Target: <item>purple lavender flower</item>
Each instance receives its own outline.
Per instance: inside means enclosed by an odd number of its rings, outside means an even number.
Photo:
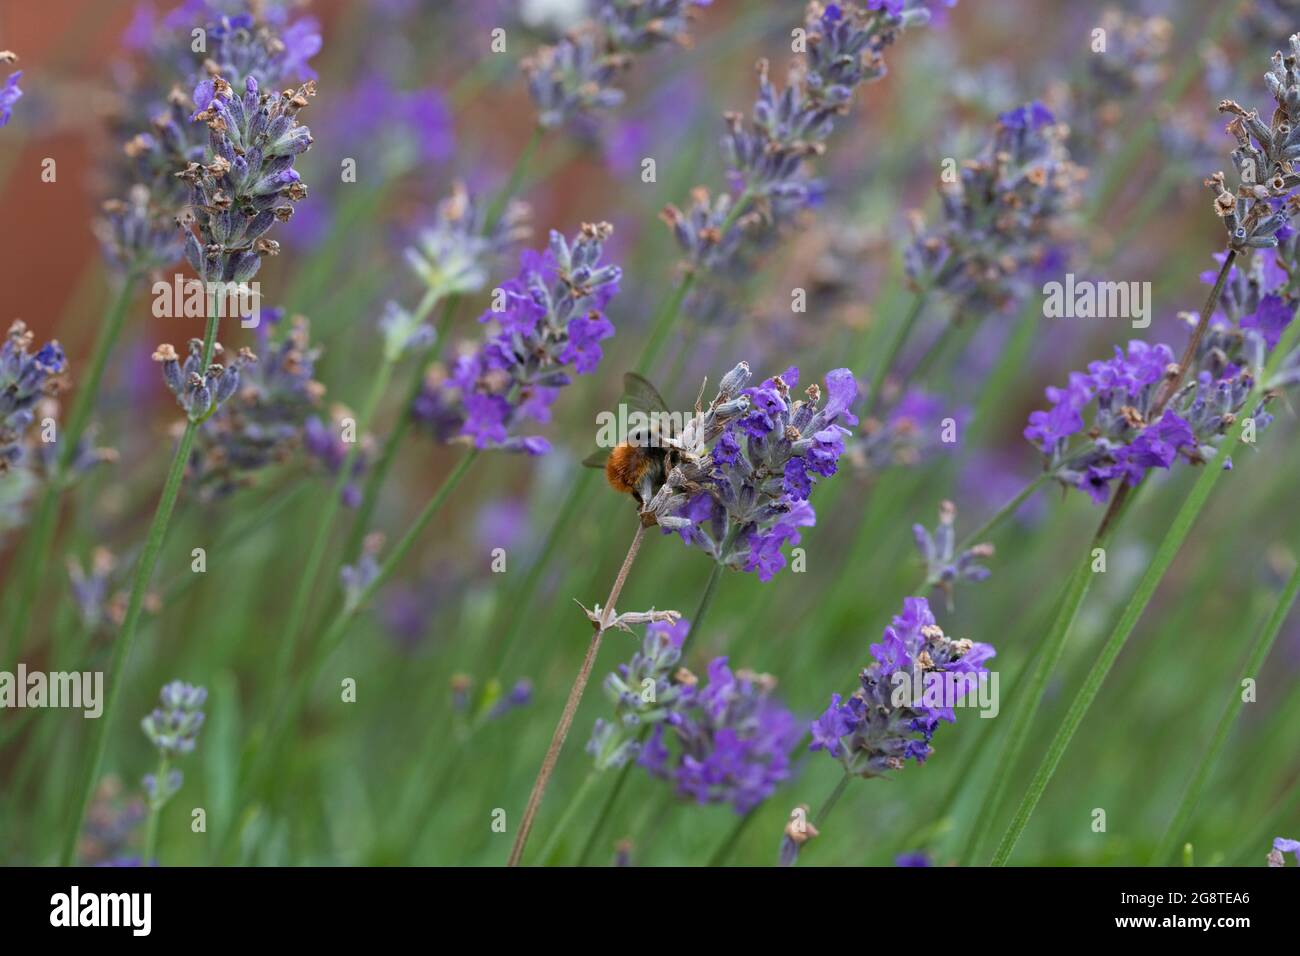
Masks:
[[[836,473],[848,425],[858,424],[850,409],[857,397],[857,383],[848,369],[835,369],[826,376],[826,402],[822,404],[822,389],[815,384],[805,390],[805,399],[792,398],[800,373],[794,367],[753,387],[743,388],[751,373],[743,362],[724,379],[724,387],[705,416],[699,416],[686,442],[676,442],[679,463],[646,509],[666,531],[677,531],[688,544],[702,548],[716,561],[733,568],[754,572],[765,582],[785,566],[784,548],[800,543],[800,528],[814,525],[817,516],[807,500],[817,483]],[[704,441],[714,442],[712,452],[705,453]]]
[[[6,126],[11,118],[13,106],[24,93],[17,84],[22,80],[23,71],[17,71],[9,75],[3,87],[0,87],[0,127]],[[7,62],[1,55],[0,62]]]
[[[630,66],[634,55],[666,44],[687,44],[691,7],[709,5],[712,0],[600,0],[593,19],[570,30],[555,45],[544,47],[521,63],[527,77],[530,93],[538,109],[538,125],[547,129],[570,125],[580,133],[590,131],[598,114],[621,105],[626,96],[615,83]]]
[[[137,796],[128,796],[119,777],[110,775],[101,780],[95,791],[78,844],[78,857],[84,864],[103,866],[129,865],[121,861],[129,858],[128,849],[135,831],[148,815],[145,805]]]
[[[303,436],[304,449],[310,457],[320,463],[328,475],[336,475],[348,457],[349,445],[344,439],[346,419],[355,423],[355,419],[347,407],[336,405],[330,409],[329,423],[315,415],[309,416],[304,423]],[[360,504],[361,492],[356,479],[364,474],[369,465],[372,441],[369,435],[352,437],[362,443],[353,459],[351,479],[344,488],[342,501],[349,507],[356,507]]]
[[[414,243],[405,250],[405,259],[426,287],[429,296],[441,299],[451,295],[477,292],[486,285],[490,269],[499,257],[529,236],[529,207],[524,203],[510,200],[496,222],[489,227],[486,206],[461,183],[453,184],[451,194],[438,203],[431,224],[418,232]]]
[[[309,129],[297,123],[297,116],[316,92],[313,81],[275,96],[261,92],[255,77],[247,77],[242,97],[219,75],[200,82],[194,89],[195,118],[208,124],[210,143],[203,162],[192,161],[176,175],[191,186],[190,208],[198,231],[186,234],[186,258],[203,282],[247,282],[255,276],[264,256],[278,254],[279,245],[265,236],[276,221],[288,221],[293,213],[293,204],[306,197],[308,188],[294,168],[295,159],[313,144]]]
[[[954,528],[957,507],[950,501],[943,501],[940,506],[939,523],[933,534],[920,524],[913,525],[913,535],[927,570],[927,586],[939,588],[945,595],[951,610],[954,585],[959,581],[979,582],[987,578],[991,572],[979,561],[994,556],[993,544],[983,543],[976,544],[957,555]]]
[[[68,362],[58,341],[53,339],[35,352],[29,352],[35,338],[23,321],[14,321],[0,349],[0,480],[22,458],[27,430],[35,420],[35,406],[45,396],[55,394],[61,387]]]
[[[572,381],[567,369],[571,365],[579,375],[593,371],[603,355],[599,343],[615,332],[603,312],[618,290],[621,271],[617,266],[601,263],[602,247],[613,228],[605,224],[585,224],[571,243],[555,231],[545,252],[524,251],[519,273],[500,287],[499,311],[488,310],[479,320],[494,328],[475,349],[462,353],[447,371],[435,369],[413,409],[415,416],[433,427],[437,437],[453,435],[480,448],[498,448],[535,455],[549,451],[549,443],[537,436],[521,436],[515,432],[523,419],[545,420],[560,389]]]
[[[493,720],[500,719],[513,711],[527,706],[533,700],[533,686],[530,680],[522,678],[512,685],[509,691],[498,699],[492,706],[486,715],[486,719]]]
[[[109,204],[106,223],[97,228],[112,264],[139,273],[173,263],[183,252],[180,243],[167,243],[163,236],[177,218],[189,220],[184,208],[192,201],[191,181],[176,177],[176,169],[212,162],[209,151],[216,147],[215,133],[192,121],[195,105],[183,91],[207,89],[220,77],[227,88],[281,90],[293,82],[315,76],[306,61],[320,49],[319,26],[310,18],[291,21],[287,7],[241,0],[191,0],[158,21],[151,9],[139,8],[128,33],[128,46],[150,52],[145,77],[121,98],[132,110],[116,124],[125,142],[126,163],[114,176],[118,196],[142,188],[148,199]],[[243,158],[250,145],[237,130],[227,134]],[[207,42],[202,53],[192,50],[191,30],[201,29]],[[241,211],[250,207],[248,201],[234,203],[233,209]],[[224,148],[226,162],[235,162],[229,148]],[[114,221],[125,215],[130,217],[126,223]],[[235,194],[226,188],[227,200]],[[265,202],[264,193],[255,202]]]
[[[201,709],[207,697],[207,691],[203,688],[177,681],[172,681],[163,687],[160,693],[161,706],[153,710],[141,723],[144,733],[160,754],[170,757],[188,754],[194,750],[198,734],[203,724],[205,715]]]
[[[291,322],[282,322],[280,309],[267,311],[258,329],[258,361],[240,363],[238,388],[209,416],[197,434],[189,472],[204,499],[221,498],[252,482],[257,473],[291,458],[303,446],[308,419],[319,406],[325,387],[313,378],[320,350],[311,344],[307,320],[298,316]]]
[[[923,851],[915,851],[901,854],[895,857],[895,866],[901,867],[922,868],[926,868],[933,865],[931,860],[929,854]]]
[[[987,669],[986,662],[996,654],[990,645],[951,639],[938,627],[926,599],[918,597],[906,598],[903,610],[884,631],[881,643],[869,647],[875,660],[860,673],[861,688],[846,703],[833,694],[829,708],[813,722],[811,750],[825,750],[844,765],[846,772],[867,778],[902,768],[907,758],[923,764],[933,751],[930,742],[940,721],[955,722],[955,709],[963,696],[974,692]]]
[[[680,619],[676,622],[653,622],[647,625],[641,648],[627,664],[620,665],[615,673],[608,674],[601,686],[614,707],[612,720],[597,719],[586,750],[593,758],[598,771],[620,767],[641,755],[640,733],[643,727],[672,719],[682,700],[689,695],[691,689],[673,679],[681,658],[681,647],[691,627],[688,621]]]
[[[1136,486],[1152,468],[1168,470],[1180,456],[1198,465],[1215,456],[1215,444],[1240,414],[1255,383],[1252,368],[1261,368],[1267,347],[1264,336],[1250,331],[1245,336],[1212,326],[1202,341],[1194,375],[1162,406],[1159,395],[1176,368],[1174,351],[1167,345],[1130,341],[1127,352],[1116,347],[1112,360],[1091,362],[1086,373],[1071,373],[1066,388],[1049,387],[1045,392],[1053,407],[1031,413],[1023,435],[1044,454],[1045,470],[1062,485],[1082,489],[1100,504],[1109,498],[1111,486],[1119,481]],[[1260,428],[1270,420],[1261,406],[1252,411]],[[1091,407],[1094,411],[1088,420],[1083,413]]]
[[[920,0],[895,0],[866,9],[853,5],[809,3],[804,20],[806,47],[782,89],[772,82],[768,62],[759,63],[759,91],[747,125],[742,113],[726,113],[723,147],[729,167],[728,182],[734,193],[725,192],[714,199],[701,187],[692,192],[692,205],[686,213],[669,204],[663,216],[692,267],[705,272],[738,272],[747,269],[747,253],[757,249],[798,212],[817,202],[823,189],[806,168],[806,161],[823,153],[837,117],[849,111],[855,88],[885,75],[883,54],[905,27],[928,21],[928,11]]]
[[[913,239],[904,256],[908,277],[920,288],[938,290],[948,296],[955,320],[1014,307],[1028,295],[1038,279],[1039,264],[1058,255],[1068,240],[1069,214],[1079,203],[1078,184],[1084,174],[1071,160],[1065,141],[1067,131],[1041,103],[1035,101],[998,117],[990,142],[978,159],[961,164],[956,181],[940,183],[941,219],[928,227],[918,213],[912,216]]]
[[[1267,860],[1269,867],[1283,867],[1285,863],[1284,854],[1288,852],[1295,854],[1298,866],[1300,863],[1300,841],[1278,837],[1273,842],[1272,849],[1268,855]]]
[[[680,796],[702,803],[730,803],[741,814],[762,803],[789,774],[789,752],[800,735],[795,718],[771,697],[776,682],[769,676],[743,671],[733,673],[725,658],[716,658],[708,667],[708,682],[701,687],[694,675],[679,666],[682,644],[690,628],[687,622],[649,624],[640,652],[605,680],[604,689],[616,708],[613,720],[598,720],[587,748],[599,770],[622,766],[632,759],[654,776],[673,780]],[[652,726],[648,737],[642,731]]]

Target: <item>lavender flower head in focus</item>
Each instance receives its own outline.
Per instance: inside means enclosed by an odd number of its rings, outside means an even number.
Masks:
[[[587,747],[599,770],[621,767],[633,760],[654,776],[673,781],[679,795],[702,804],[729,803],[742,814],[763,802],[789,774],[789,752],[799,737],[798,722],[771,696],[776,684],[770,676],[744,671],[732,672],[725,657],[710,662],[705,685],[680,664],[683,644],[690,631],[689,621],[674,619],[648,624],[641,650],[604,680],[604,691],[615,707],[612,720],[598,719]]]
[[[881,643],[870,645],[873,662],[860,673],[860,688],[845,702],[835,693],[827,710],[811,724],[812,737],[811,750],[824,750],[842,763],[847,773],[871,778],[903,767],[908,758],[922,764],[933,752],[930,742],[940,722],[955,722],[955,707],[963,695],[973,692],[987,671],[986,662],[996,654],[991,645],[949,638],[938,626],[926,600],[917,596],[905,599],[903,611],[884,631]],[[930,704],[928,675],[944,675],[942,700]],[[910,681],[912,694],[901,693]]]
[[[524,436],[516,433],[521,421],[549,422],[551,404],[572,380],[569,369],[581,375],[594,371],[604,354],[599,343],[615,333],[604,311],[618,290],[621,269],[601,262],[603,246],[613,230],[607,223],[585,224],[572,242],[553,230],[547,250],[523,252],[519,274],[501,286],[491,309],[479,318],[492,329],[481,343],[460,355],[448,371],[435,367],[413,410],[417,418],[430,427],[438,439],[470,441],[478,448],[494,448],[540,455],[549,450],[549,442],[539,436]]]
[[[678,532],[686,543],[699,547],[724,566],[757,573],[761,581],[769,581],[786,563],[782,548],[800,542],[799,528],[815,524],[816,516],[808,500],[816,483],[835,474],[848,426],[858,423],[850,409],[857,397],[857,383],[848,369],[836,369],[826,375],[826,402],[822,403],[822,390],[816,383],[807,388],[802,399],[793,398],[800,374],[796,367],[746,389],[750,368],[743,362],[726,376],[707,414],[698,413],[678,445],[678,463],[646,509],[665,530]]]

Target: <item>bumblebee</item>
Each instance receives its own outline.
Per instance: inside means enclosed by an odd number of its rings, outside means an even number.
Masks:
[[[603,469],[609,485],[620,493],[630,493],[641,508],[645,508],[666,480],[669,473],[678,462],[680,452],[666,440],[673,438],[669,410],[657,389],[640,374],[629,372],[624,374],[624,395],[622,401],[626,406],[647,416],[649,424],[630,431],[625,440],[610,451],[596,451],[583,460],[583,466]]]

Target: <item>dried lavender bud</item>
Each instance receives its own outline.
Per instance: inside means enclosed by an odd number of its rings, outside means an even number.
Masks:
[[[235,0],[236,13],[217,12],[204,4],[185,4],[157,23],[151,12],[142,7],[128,35],[128,45],[147,52],[146,78],[123,94],[127,112],[116,124],[125,142],[123,164],[115,172],[115,193],[127,196],[137,185],[148,192],[147,210],[157,217],[150,223],[139,222],[137,232],[159,236],[158,254],[171,253],[164,265],[179,259],[182,250],[161,244],[161,233],[188,219],[183,210],[192,195],[188,183],[175,177],[176,170],[188,167],[190,163],[206,163],[211,136],[203,126],[192,121],[194,107],[187,93],[219,77],[243,90],[249,81],[272,90],[315,76],[306,63],[321,47],[319,27],[310,17],[290,21],[287,10],[273,11],[251,0]],[[120,248],[113,240],[120,227],[111,222],[99,228],[111,262],[120,267],[123,261]],[[191,30],[201,29],[207,39],[204,53],[193,52]]]
[[[1300,174],[1294,173],[1293,164],[1300,155],[1300,51],[1300,34],[1290,36],[1290,54],[1275,53],[1272,58],[1272,69],[1264,75],[1266,83],[1277,105],[1266,125],[1257,110],[1247,110],[1232,100],[1223,100],[1218,107],[1220,112],[1233,114],[1226,131],[1238,141],[1230,156],[1239,181],[1235,194],[1227,189],[1225,175],[1220,171],[1204,181],[1214,197],[1214,211],[1224,222],[1229,248],[1240,253],[1257,248],[1269,248],[1278,245],[1278,231],[1289,224],[1292,205],[1288,203],[1300,181]]]
[[[626,96],[613,83],[628,66],[627,56],[604,49],[603,38],[596,29],[575,29],[554,46],[544,47],[521,64],[528,79],[529,90],[538,110],[538,125],[544,128],[555,128],[580,117],[586,118],[596,112],[620,106]]]
[[[800,542],[799,528],[815,524],[815,513],[807,500],[818,479],[835,475],[849,426],[858,423],[850,410],[857,397],[857,383],[848,369],[836,369],[826,375],[826,403],[821,405],[822,390],[813,384],[799,401],[792,398],[800,373],[794,368],[726,399],[720,394],[706,411],[698,412],[680,437],[668,440],[676,462],[644,511],[643,520],[652,520],[729,567],[756,572],[761,580],[769,581],[786,563],[782,548]],[[743,364],[730,374],[747,376],[748,367]],[[727,383],[734,390],[741,379],[733,378]]]
[[[206,689],[174,680],[163,687],[160,693],[161,707],[157,708],[144,718],[141,725],[146,736],[161,755],[168,757],[186,754],[194,751],[198,734],[203,724],[205,715],[201,709],[207,697]]]
[[[1277,837],[1267,858],[1268,867],[1283,867],[1285,863],[1284,854],[1288,852],[1295,853],[1297,864],[1300,865],[1300,841]]]
[[[219,75],[199,83],[194,90],[195,113],[192,118],[207,123],[211,137],[203,161],[191,163],[175,175],[190,185],[190,208],[197,231],[186,234],[186,258],[203,282],[247,282],[256,275],[263,256],[276,254],[279,248],[264,237],[276,221],[287,221],[293,215],[293,204],[306,197],[307,187],[293,166],[296,158],[313,144],[309,129],[297,123],[297,116],[316,92],[313,81],[275,96],[261,91],[255,78],[248,77],[242,97]]]
[[[712,5],[712,0],[601,0],[595,12],[595,18],[606,31],[610,43],[615,49],[642,52],[667,44],[689,45],[689,31],[694,7],[706,7]]]
[[[824,750],[843,764],[846,772],[867,778],[902,768],[908,758],[922,764],[933,752],[930,741],[940,721],[955,722],[955,705],[975,690],[995,652],[991,645],[949,638],[937,625],[926,599],[918,597],[905,598],[902,616],[895,617],[883,634],[881,643],[870,645],[873,662],[860,673],[861,688],[845,702],[835,693],[827,710],[811,724],[811,750]],[[944,693],[930,697],[927,675],[947,675],[940,680]],[[899,693],[910,682],[912,694]]]
[[[790,774],[790,751],[801,736],[797,720],[772,696],[777,682],[771,676],[743,670],[732,673],[726,657],[715,658],[707,667],[707,682],[700,685],[688,671],[675,674],[680,697],[673,703],[670,714],[655,724],[636,761],[653,776],[674,781],[678,795],[701,804],[729,803],[739,815],[748,812],[768,798]]]
[[[23,75],[22,71],[17,71],[9,75],[3,87],[0,87],[0,127],[6,126],[11,118],[13,107],[23,94],[18,85]]]
[[[919,288],[939,290],[950,298],[955,319],[1014,307],[1032,291],[1043,268],[1050,264],[1068,242],[1070,214],[1079,203],[1078,183],[1085,173],[1071,161],[1065,142],[1067,131],[1041,103],[1034,102],[999,116],[990,142],[979,158],[961,164],[956,181],[940,183],[941,219],[927,226],[918,213],[912,216],[913,239],[903,255],[908,276]]]
[[[419,232],[415,244],[404,251],[407,261],[426,286],[428,294],[440,299],[451,295],[478,292],[486,285],[490,268],[496,259],[529,236],[529,207],[524,202],[510,201],[497,222],[490,227],[486,220],[487,208],[458,182],[450,195],[439,202],[431,225]]]
[[[978,562],[993,556],[993,545],[986,543],[976,544],[956,555],[954,525],[956,517],[956,507],[951,501],[943,501],[939,511],[939,522],[933,534],[920,524],[913,525],[914,540],[926,566],[926,587],[937,587],[945,593],[950,611],[954,586],[957,581],[979,582],[987,578],[991,572]]]
[[[34,408],[43,396],[56,393],[61,386],[67,365],[64,353],[58,341],[53,339],[34,353],[28,353],[35,338],[22,321],[14,321],[0,349],[0,480],[22,458],[26,432],[35,419]]]
[[[188,354],[183,364],[172,345],[166,343],[160,344],[151,357],[161,365],[164,381],[192,422],[204,422],[235,394],[240,384],[242,370],[258,359],[248,348],[242,348],[229,366],[215,362],[203,369],[204,342],[200,339],[191,339],[188,344]],[[218,342],[213,353],[214,358],[220,358],[224,351]]]
[[[251,483],[260,471],[289,459],[305,444],[307,420],[318,407],[325,390],[313,377],[320,350],[311,344],[307,320],[300,317],[282,324],[280,310],[267,310],[258,328],[257,361],[245,364],[239,371],[238,388],[203,424],[196,436],[189,477],[196,485],[201,497],[209,500],[225,496]]]
[[[418,419],[431,426],[436,436],[472,440],[477,448],[496,448],[538,455],[550,450],[545,438],[511,434],[521,420],[549,421],[549,409],[562,387],[570,383],[569,366],[581,375],[594,371],[603,355],[599,342],[615,333],[603,310],[618,291],[621,269],[601,262],[603,245],[613,228],[603,223],[585,224],[571,243],[554,230],[544,252],[524,251],[518,275],[501,286],[501,312],[489,310],[479,319],[495,328],[474,350],[462,353],[447,375],[436,369],[412,411]]]

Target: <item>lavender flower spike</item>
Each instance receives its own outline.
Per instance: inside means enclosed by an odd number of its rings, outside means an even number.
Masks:
[[[524,251],[518,275],[504,284],[493,308],[479,318],[492,329],[481,343],[460,355],[449,371],[435,366],[413,410],[417,419],[429,425],[437,439],[470,441],[478,448],[494,448],[540,455],[549,450],[549,442],[539,436],[522,436],[516,430],[524,420],[549,421],[550,407],[563,387],[571,382],[570,368],[579,375],[593,372],[604,355],[599,343],[615,333],[604,311],[620,287],[621,268],[601,262],[604,244],[612,233],[611,225],[585,223],[572,242],[553,230],[546,251]]]
[[[633,760],[653,776],[674,781],[678,795],[702,804],[729,803],[743,815],[771,795],[778,784],[789,776],[789,751],[800,736],[794,716],[774,700],[775,679],[744,670],[732,673],[725,656],[710,662],[706,684],[680,665],[682,645],[691,628],[686,620],[650,623],[640,651],[605,679],[604,690],[614,706],[614,719],[597,721],[587,748],[599,770],[620,767]],[[648,738],[641,731],[652,726]]]
[[[950,501],[943,501],[940,506],[939,523],[933,534],[920,524],[913,525],[914,539],[926,565],[927,585],[942,590],[951,611],[954,584],[962,580],[975,582],[985,580],[991,572],[978,561],[991,557],[994,553],[994,545],[987,543],[974,544],[957,555],[954,528],[957,507]]]
[[[905,599],[903,611],[884,631],[882,641],[869,647],[875,660],[860,673],[860,689],[844,703],[838,694],[832,696],[830,707],[811,724],[812,739],[810,750],[824,750],[843,764],[847,772],[866,778],[901,769],[908,758],[922,764],[933,752],[930,742],[940,722],[955,722],[955,706],[978,687],[995,652],[991,645],[949,638],[937,624],[925,598],[913,597]]]
[[[827,374],[824,404],[822,388],[815,384],[805,389],[803,400],[793,398],[800,371],[793,367],[755,387],[743,388],[751,373],[743,362],[723,380],[724,387],[706,413],[699,411],[679,440],[672,441],[678,461],[646,510],[649,518],[729,567],[757,573],[761,581],[770,580],[786,563],[782,548],[800,542],[799,528],[815,524],[816,516],[808,500],[816,484],[836,473],[848,425],[858,424],[850,409],[857,396],[857,384],[849,369],[836,369]]]
[[[41,397],[56,393],[62,384],[67,365],[64,353],[58,341],[53,339],[34,353],[29,352],[35,337],[22,321],[14,321],[0,349],[0,479],[4,478],[9,468],[23,457],[26,432],[35,420],[35,408]]]
[[[315,93],[314,82],[274,95],[260,90],[257,80],[248,76],[241,96],[220,75],[201,81],[194,90],[195,112],[192,119],[205,122],[210,130],[205,162],[193,162],[175,175],[190,185],[190,208],[198,232],[186,235],[186,258],[203,282],[247,282],[257,274],[263,256],[278,254],[279,245],[265,236],[276,221],[287,221],[293,215],[293,204],[306,197],[308,188],[294,168],[295,157],[309,149],[313,140],[307,127],[298,124],[297,116]]]
[[[962,164],[956,181],[940,185],[941,219],[927,227],[919,213],[912,213],[913,240],[903,256],[908,277],[918,288],[938,290],[949,297],[955,319],[1015,308],[1032,290],[1036,279],[1068,243],[1071,212],[1079,205],[1078,183],[1086,173],[1072,162],[1066,144],[1067,130],[1042,103],[1034,102],[999,116],[991,140],[979,158]]]

